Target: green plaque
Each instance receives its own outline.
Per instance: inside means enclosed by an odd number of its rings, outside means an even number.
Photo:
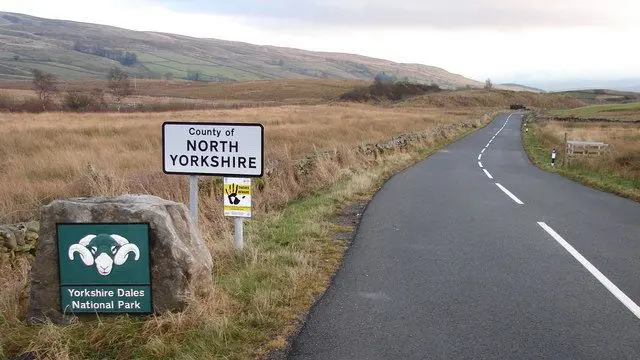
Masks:
[[[94,224],[72,223],[74,224],[57,224],[57,235],[59,262],[61,311],[68,313],[131,313],[143,314],[152,313],[150,265],[149,224],[100,223]]]

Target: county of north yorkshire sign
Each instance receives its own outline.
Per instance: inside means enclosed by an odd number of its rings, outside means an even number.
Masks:
[[[94,224],[57,224],[57,237],[59,257],[61,311],[66,313],[152,313],[150,269],[149,224],[112,224],[108,223]]]

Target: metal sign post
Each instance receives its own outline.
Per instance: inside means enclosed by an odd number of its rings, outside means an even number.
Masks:
[[[243,219],[251,217],[251,178],[232,178],[224,177],[224,215],[228,217],[233,217],[235,230],[234,233],[234,247],[239,250],[243,249]]]
[[[244,245],[243,242],[243,218],[239,217],[235,217],[234,220],[234,245],[235,249],[242,250]]]
[[[194,224],[198,227],[198,175],[190,175],[189,178],[190,196],[189,201],[189,205],[190,215]]]

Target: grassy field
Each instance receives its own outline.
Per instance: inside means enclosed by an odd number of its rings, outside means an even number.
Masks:
[[[558,92],[557,94],[562,94],[570,96],[589,104],[617,104],[636,101],[640,101],[640,93],[628,91],[619,91],[607,89],[589,89],[585,90],[579,90]]]
[[[144,319],[128,317],[106,317],[66,327],[52,325],[28,326],[24,323],[28,290],[28,274],[32,258],[0,258],[0,358],[18,353],[31,352],[42,358],[116,358],[249,359],[286,345],[286,337],[295,330],[300,316],[326,287],[340,261],[346,242],[335,240],[334,233],[351,230],[333,223],[337,212],[351,202],[365,199],[392,173],[422,158],[442,145],[490,121],[484,108],[457,109],[395,108],[353,104],[311,106],[290,106],[220,111],[200,111],[151,114],[7,114],[0,119],[0,183],[0,223],[36,219],[38,207],[51,199],[87,195],[110,195],[126,193],[147,193],[182,202],[187,202],[188,190],[185,176],[165,176],[161,170],[161,123],[166,120],[217,121],[248,121],[264,123],[266,132],[265,156],[269,173],[262,186],[254,189],[255,217],[247,223],[246,250],[240,254],[233,250],[230,224],[222,215],[219,178],[201,183],[200,226],[205,241],[215,260],[214,268],[215,285],[210,298],[196,298],[184,313],[164,314]],[[357,151],[361,145],[375,143],[406,132],[421,132],[425,139],[406,149],[379,154]],[[315,154],[312,166],[301,167],[299,160]]]
[[[565,122],[549,120],[544,120],[539,122],[530,122],[528,133],[523,133],[523,144],[531,159],[540,167],[550,171],[554,171],[568,177],[599,189],[640,201],[640,127],[636,124],[589,122]],[[600,157],[571,159],[570,164],[553,168],[549,164],[549,154],[553,148],[564,149],[564,136],[566,132],[568,140],[600,141],[610,144],[610,152]],[[563,152],[559,151],[558,164],[565,162]]]
[[[617,104],[606,104],[594,105],[570,109],[556,110],[550,112],[551,116],[563,117],[594,118],[624,120],[631,120],[640,121],[640,102],[633,102],[635,103]]]

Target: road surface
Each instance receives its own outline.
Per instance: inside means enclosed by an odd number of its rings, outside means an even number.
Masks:
[[[640,204],[592,189],[534,167],[527,158],[520,141],[521,112],[499,116],[487,126],[390,179],[368,205],[353,243],[331,287],[312,309],[307,322],[293,344],[289,359],[640,359],[640,280]]]

